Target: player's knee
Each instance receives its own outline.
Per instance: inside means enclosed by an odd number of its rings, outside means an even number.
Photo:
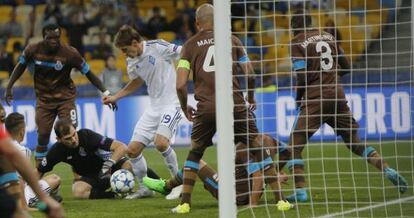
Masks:
[[[163,136],[159,135],[157,135],[154,140],[154,144],[157,150],[161,152],[164,152],[170,145],[169,139]]]
[[[61,178],[55,174],[51,174],[53,175],[49,175],[46,181],[47,181],[47,182],[52,189],[55,189],[60,186],[61,182]]]
[[[73,184],[72,189],[72,193],[74,198],[77,199],[88,199],[90,194],[91,189],[92,188],[87,186],[89,185],[85,185],[81,182],[77,182]]]
[[[88,192],[84,192],[76,190],[76,191],[73,192],[73,197],[76,199],[88,199],[89,197],[90,192],[86,193]]]
[[[142,144],[134,142],[135,143],[131,143],[128,145],[127,154],[130,158],[135,158],[139,156],[142,152],[142,150],[143,150],[145,146]]]

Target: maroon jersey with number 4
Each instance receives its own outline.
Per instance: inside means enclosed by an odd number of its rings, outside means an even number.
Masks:
[[[225,72],[216,72],[214,64],[214,52],[220,52],[220,48],[215,48],[214,43],[214,31],[206,31],[204,30],[199,32],[191,38],[184,44],[181,55],[181,58],[190,62],[190,67],[193,72],[193,76],[195,93],[195,99],[198,101],[197,110],[199,112],[215,113],[215,74],[222,73]],[[245,101],[243,97],[237,77],[233,76],[233,97],[235,106],[234,111],[245,111]],[[232,36],[232,58],[235,63],[241,58],[247,55],[246,54],[240,41],[237,37]],[[233,64],[233,75],[239,74],[237,69],[237,63]]]

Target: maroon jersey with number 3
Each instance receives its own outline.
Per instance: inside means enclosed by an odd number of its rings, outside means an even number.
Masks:
[[[342,86],[338,82],[338,77],[337,70],[339,66],[337,63],[337,50],[335,38],[329,33],[317,30],[311,30],[298,34],[291,42],[291,52],[293,68],[297,77],[297,84],[305,88],[305,92],[303,98],[306,102],[311,102],[320,99],[333,99],[344,100],[345,98],[344,92]]]

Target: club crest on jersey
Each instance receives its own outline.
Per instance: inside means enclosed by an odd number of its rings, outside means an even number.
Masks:
[[[150,55],[149,58],[149,63],[153,65],[155,65],[155,57],[154,57]]]
[[[63,66],[62,62],[58,60],[57,60],[55,65],[54,68],[54,69],[58,71],[62,70]]]
[[[43,166],[46,166],[47,164],[47,159],[45,158],[43,158],[41,162],[42,167]]]
[[[82,156],[87,156],[87,154],[83,147],[79,147],[79,155]]]

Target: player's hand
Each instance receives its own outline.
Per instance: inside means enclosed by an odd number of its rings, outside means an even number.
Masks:
[[[256,109],[256,101],[254,97],[248,97],[247,95],[246,100],[249,104],[249,110],[251,111],[255,111]]]
[[[187,119],[191,122],[193,121],[195,115],[195,111],[196,111],[192,106],[188,105],[187,104],[187,108],[184,110],[183,108],[183,112],[184,112]]]
[[[8,106],[10,106],[13,100],[13,96],[12,91],[11,89],[6,89],[5,94],[5,100]]]
[[[113,111],[117,111],[118,109],[118,107],[116,103],[112,103],[108,104],[108,107]]]
[[[103,96],[102,98],[102,102],[107,105],[111,104],[116,103],[117,99],[113,96],[109,95],[107,96]]]
[[[61,205],[49,196],[47,196],[43,199],[42,200],[45,205],[44,209],[39,207],[40,210],[46,213],[48,218],[63,218],[64,216],[64,211]]]
[[[114,96],[110,95],[106,95],[108,96],[103,96],[102,98],[102,102],[107,105],[108,105],[109,108],[113,111],[117,111],[118,109],[118,107],[116,103],[117,99]]]
[[[111,171],[111,167],[115,164],[115,161],[111,159],[107,160],[103,163],[103,165],[101,171],[99,173],[99,178],[102,179],[107,179],[107,178],[109,179],[111,175],[110,176]]]

